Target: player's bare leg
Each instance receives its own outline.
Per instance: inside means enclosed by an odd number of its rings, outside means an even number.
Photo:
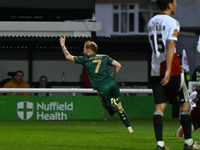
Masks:
[[[183,129],[181,125],[180,127],[177,131],[175,135],[177,137],[184,137]]]
[[[184,137],[183,127],[181,125],[180,127],[177,131],[175,136],[178,137]],[[196,131],[195,130],[193,124],[191,124],[192,128],[192,132]]]

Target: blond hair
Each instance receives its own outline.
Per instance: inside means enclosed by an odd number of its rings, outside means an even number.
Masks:
[[[87,41],[84,43],[86,48],[88,49],[89,47],[95,54],[97,52],[98,48],[97,44],[95,42],[91,41],[87,40],[89,41]]]

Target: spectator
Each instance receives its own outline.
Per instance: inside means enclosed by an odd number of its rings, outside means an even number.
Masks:
[[[92,88],[92,86],[89,78],[85,69],[83,67],[82,73],[80,78],[81,79],[79,80],[84,82],[84,86],[81,87],[84,88]],[[84,93],[81,95],[96,95],[96,93]]]
[[[53,88],[48,84],[47,77],[45,76],[41,76],[39,79],[39,83],[36,87],[35,85],[35,88]],[[49,96],[53,94],[49,93],[36,93],[33,95],[38,96]]]
[[[139,86],[138,85],[134,85],[130,88],[137,89],[139,89]],[[133,93],[133,95],[137,95],[139,94]]]
[[[12,79],[6,83],[4,84],[3,88],[30,88],[30,85],[26,82],[23,80],[24,73],[20,70],[17,71],[13,73],[11,73]],[[24,95],[28,96],[32,94],[28,93],[6,93],[6,95]],[[2,96],[2,93],[1,94]]]
[[[139,86],[135,84],[130,87],[133,89],[139,89]],[[127,93],[127,96],[135,96],[139,94],[136,93]]]
[[[197,50],[200,54],[200,29],[199,31],[199,38],[197,44]]]
[[[191,81],[196,81],[200,82],[200,66],[199,66],[194,70]]]
[[[5,84],[6,83],[11,80],[12,80],[12,79],[13,78],[15,74],[17,72],[8,72],[7,75],[10,76],[9,78],[3,79],[2,81],[1,79],[0,86],[2,89]],[[12,78],[11,79],[10,77],[12,77]]]
[[[83,70],[83,74],[82,72],[84,83],[85,88],[92,88],[92,86],[86,71],[85,70],[84,68]]]

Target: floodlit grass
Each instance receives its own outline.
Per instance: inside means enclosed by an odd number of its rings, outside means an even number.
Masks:
[[[124,126],[120,120],[109,120],[105,121],[101,120],[69,121],[0,121],[0,150],[65,150],[131,150],[152,150],[156,149],[156,143],[153,128],[153,124],[151,119],[139,119],[135,120],[131,120],[132,127],[135,132],[134,134],[129,134]],[[172,150],[179,150],[183,149],[183,145],[184,139],[175,137],[175,131],[179,128],[179,124],[178,119],[164,119],[164,140],[167,146]],[[194,140],[200,141],[200,131],[196,130],[193,134]]]

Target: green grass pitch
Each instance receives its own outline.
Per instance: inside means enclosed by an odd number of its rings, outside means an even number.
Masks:
[[[53,121],[0,121],[0,150],[152,150],[156,149],[156,144],[153,127],[152,119],[142,119],[130,120],[132,126],[135,133],[130,135],[120,120],[113,120],[85,120]],[[183,145],[184,139],[175,137],[175,133],[178,128],[180,124],[178,119],[164,119],[164,140],[167,146],[172,150],[179,150],[183,149]],[[193,137],[195,141],[200,141],[200,130],[193,133]]]

